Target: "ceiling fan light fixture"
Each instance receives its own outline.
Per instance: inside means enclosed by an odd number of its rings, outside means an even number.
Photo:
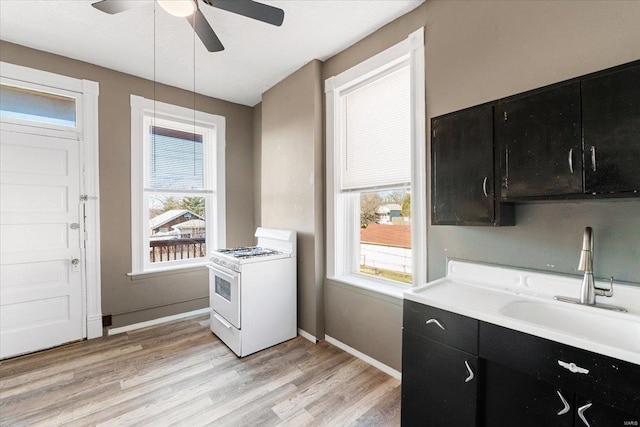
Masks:
[[[178,17],[186,17],[191,15],[197,11],[197,5],[196,0],[156,0],[159,5],[167,12],[172,15]]]

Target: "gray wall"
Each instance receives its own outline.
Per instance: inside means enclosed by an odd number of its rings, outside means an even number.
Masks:
[[[120,326],[201,308],[208,306],[208,277],[205,269],[184,273],[156,274],[133,280],[125,274],[131,272],[130,163],[130,93],[153,99],[154,93],[153,82],[86,63],[0,41],[0,60],[73,77],[96,81],[100,83],[99,111],[101,234],[102,306],[103,315],[112,314],[114,326]],[[252,108],[198,95],[195,100],[196,109],[226,117],[226,176],[227,244],[231,246],[253,243],[253,146],[252,141],[253,113]],[[166,86],[156,85],[157,100],[190,108],[194,107],[194,93]]]
[[[254,229],[261,225],[261,178],[262,146],[262,104],[260,103],[253,108],[253,174],[254,178],[253,183],[254,205]]]
[[[425,26],[425,44],[427,135],[432,117],[634,60],[640,59],[640,1],[599,2],[557,1],[517,2],[491,1],[460,2],[428,0],[422,6],[377,31],[324,63],[322,79],[335,75],[400,41],[421,26]],[[428,226],[428,276],[431,281],[444,276],[447,256],[452,257],[575,274],[583,226],[592,225],[595,236],[595,268],[597,276],[610,276],[636,283],[640,282],[640,200],[627,201],[575,202],[520,205],[516,208],[516,226],[500,228]],[[401,369],[401,302],[325,280],[326,334],[335,338],[396,369]]]
[[[293,229],[298,233],[298,327],[318,338],[324,337],[322,285],[324,275],[323,198],[322,102],[320,80],[321,62],[312,61],[263,94],[261,109],[262,116],[261,125],[261,224],[265,227]]]
[[[438,2],[428,2],[426,14],[426,72],[427,118],[567,79],[634,60],[640,59],[640,2],[548,2]],[[430,226],[428,237],[429,280],[444,276],[447,256],[567,273],[577,274],[576,270],[583,228],[589,224],[594,228],[595,244],[595,274],[602,277],[614,276],[622,280],[640,282],[640,201],[622,202],[593,202],[520,205],[516,207],[516,227],[497,228]]]

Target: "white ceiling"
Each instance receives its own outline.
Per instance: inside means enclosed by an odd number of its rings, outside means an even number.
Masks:
[[[326,60],[396,18],[419,6],[424,0],[260,0],[285,10],[284,24],[277,27],[217,9],[200,2],[201,9],[226,48],[223,52],[209,53],[194,35],[191,26],[184,18],[176,18],[166,13],[152,0],[131,0],[142,4],[138,8],[114,15],[103,13],[90,6],[94,0],[0,0],[0,39],[76,59],[185,89],[194,90],[194,62],[195,66],[195,92],[249,106],[259,103],[264,92],[312,59]]]

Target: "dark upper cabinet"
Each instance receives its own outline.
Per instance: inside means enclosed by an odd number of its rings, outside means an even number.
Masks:
[[[500,143],[502,166],[501,200],[517,200],[522,198],[555,196],[582,193],[582,149],[580,123],[580,83],[576,82],[567,85],[536,91],[525,96],[513,97],[499,103],[500,115],[496,124],[497,137]]]
[[[432,120],[432,143],[431,147],[432,161],[432,225],[511,225],[514,221],[504,214],[505,219],[501,221],[500,207],[496,205],[494,187],[495,177],[494,158],[493,105],[485,105],[438,117]]]
[[[605,74],[587,78],[582,81],[582,105],[585,164],[585,192],[591,193],[627,192],[640,190],[640,65]]]
[[[514,203],[520,201],[600,198],[609,197],[640,197],[640,60],[635,62],[438,117],[432,118],[431,155],[431,224],[436,225],[515,225]]]

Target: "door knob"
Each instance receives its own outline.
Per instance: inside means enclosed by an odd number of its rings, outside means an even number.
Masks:
[[[74,266],[75,266],[79,265],[80,261],[78,258],[75,258],[71,260],[71,264]]]

